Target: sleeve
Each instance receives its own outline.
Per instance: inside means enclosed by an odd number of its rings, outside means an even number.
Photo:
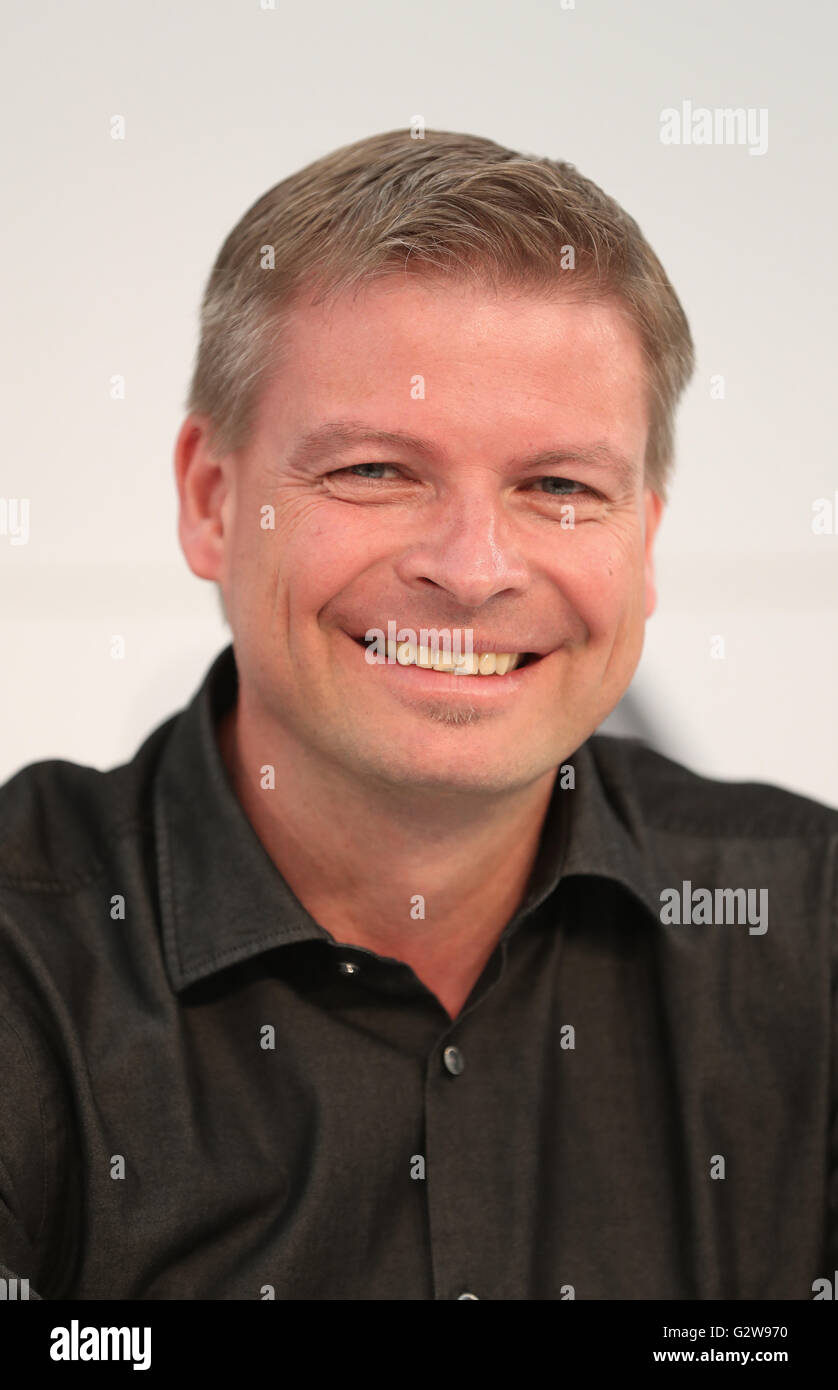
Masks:
[[[831,947],[831,1007],[832,1013],[830,1118],[827,1193],[827,1225],[826,1240],[827,1270],[823,1272],[831,1278],[838,1269],[838,837],[836,837],[833,853],[832,936]]]
[[[21,1276],[0,1260],[0,1279],[4,1292],[3,1296],[4,1300],[16,1299],[20,1301],[41,1301],[41,1295],[34,1289],[28,1276]],[[6,1220],[6,1212],[0,1203],[0,1249],[6,1244],[5,1233],[7,1229]]]
[[[40,1097],[35,1076],[20,1033],[4,1016],[0,1015],[0,1280],[7,1281],[0,1288],[6,1299],[40,1300],[39,1242],[46,1216],[46,1157]]]

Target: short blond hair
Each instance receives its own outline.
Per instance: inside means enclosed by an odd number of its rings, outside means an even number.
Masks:
[[[570,163],[516,152],[483,137],[428,129],[417,139],[406,129],[371,136],[328,153],[275,185],[252,205],[225,239],[208,279],[201,308],[201,335],[186,408],[209,418],[212,449],[219,458],[248,444],[262,392],[283,361],[283,318],[298,294],[314,292],[321,302],[349,288],[399,271],[468,278],[499,288],[529,289],[589,301],[616,298],[637,328],[647,367],[650,424],[645,464],[646,483],[665,498],[674,452],[674,420],[677,403],[694,370],[694,349],[687,318],[662,266],[632,217]]]

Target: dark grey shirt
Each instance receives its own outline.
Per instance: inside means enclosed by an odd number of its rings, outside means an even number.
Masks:
[[[572,756],[557,781],[529,889],[455,1021],[405,963],[338,942],[306,913],[270,860],[233,793],[214,735],[214,722],[236,697],[237,673],[231,646],[217,657],[190,706],[153,731],[130,763],[105,772],[54,759],[27,766],[0,789],[0,1275],[30,1279],[30,1297],[201,1299],[812,1299],[814,1281],[838,1270],[838,1031],[836,1027],[838,812],[775,788],[707,781],[634,741],[595,735]]]

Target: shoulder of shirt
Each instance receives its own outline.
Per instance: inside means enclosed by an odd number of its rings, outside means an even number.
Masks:
[[[696,837],[769,839],[778,838],[829,838],[838,836],[838,808],[769,783],[730,781],[707,777],[652,749],[640,739],[597,733],[587,742],[604,788],[616,809],[628,823],[641,823],[651,830]]]
[[[105,771],[63,759],[40,760],[26,765],[0,787],[0,824],[4,828],[0,842],[0,887],[26,892],[70,892],[105,873],[117,843],[128,837],[137,837],[151,818],[150,779],[171,727],[179,715],[171,716],[148,735],[132,759]]]

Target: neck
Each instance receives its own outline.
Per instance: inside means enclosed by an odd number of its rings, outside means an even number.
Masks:
[[[556,775],[554,768],[533,784],[502,795],[441,792],[362,781],[285,737],[271,760],[277,768],[276,787],[269,791],[261,788],[259,770],[276,736],[248,714],[240,689],[238,704],[218,723],[217,740],[235,792],[269,857],[310,915],[338,941],[366,948],[409,964],[452,1018],[457,1016],[524,895],[537,854],[541,832]]]

